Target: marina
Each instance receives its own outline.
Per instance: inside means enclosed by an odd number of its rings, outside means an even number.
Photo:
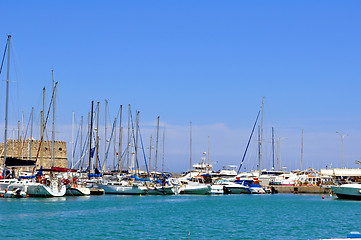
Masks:
[[[360,82],[361,2],[355,1],[226,1],[95,1],[29,2],[21,0],[2,3],[0,43],[0,239],[201,239],[316,240],[361,239],[361,135]]]

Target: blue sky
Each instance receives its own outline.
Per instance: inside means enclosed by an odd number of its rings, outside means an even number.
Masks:
[[[264,134],[265,167],[271,167],[271,126],[275,128],[276,137],[282,137],[282,163],[290,169],[299,168],[300,156],[301,132],[304,128],[304,164],[310,167],[341,166],[341,142],[336,130],[350,135],[344,138],[344,156],[348,167],[358,167],[353,162],[361,157],[360,109],[361,35],[359,28],[361,21],[361,3],[357,1],[259,1],[255,2],[237,1],[130,1],[110,1],[103,3],[96,1],[66,1],[60,2],[38,1],[1,2],[0,48],[4,49],[8,33],[12,35],[11,89],[10,122],[15,127],[23,111],[27,122],[32,105],[38,113],[41,109],[42,87],[47,87],[47,99],[50,99],[51,69],[55,70],[55,80],[59,82],[57,109],[57,139],[71,142],[71,123],[73,110],[79,123],[81,115],[88,116],[91,100],[101,101],[101,120],[104,121],[104,98],[109,100],[109,126],[117,113],[120,104],[132,106],[133,112],[139,109],[145,144],[149,142],[149,134],[155,135],[155,122],[158,115],[166,126],[166,166],[169,171],[182,171],[187,169],[189,157],[189,121],[193,122],[193,161],[197,161],[207,149],[209,135],[211,139],[211,158],[217,170],[225,164],[239,164],[254,120],[262,100],[265,95]],[[1,136],[3,131],[5,96],[5,83],[1,81],[0,108]],[[257,167],[255,141],[245,164],[247,170]],[[41,121],[37,113],[35,121]],[[1,80],[7,76],[2,73]]]

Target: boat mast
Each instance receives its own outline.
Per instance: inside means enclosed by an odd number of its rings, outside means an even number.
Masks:
[[[97,120],[96,137],[96,159],[95,168],[98,169],[99,155],[99,106],[100,102],[97,102]]]
[[[92,101],[91,106],[90,123],[89,140],[89,160],[88,173],[89,179],[90,177],[91,161],[92,153],[91,155],[92,149],[91,143],[92,139],[92,135],[93,123],[93,107],[94,101]]]
[[[24,111],[21,111],[22,114],[21,127],[20,141],[21,143],[23,142],[24,130]],[[21,150],[21,158],[23,161],[24,157],[24,151],[22,146],[20,146]]]
[[[151,160],[152,146],[152,134],[150,134],[150,139],[149,154],[149,165],[150,177],[151,175]]]
[[[130,131],[130,126],[131,122],[130,124],[131,118],[130,120],[131,112],[131,106],[129,103],[128,108],[128,133],[127,150],[127,169],[129,169],[130,157],[130,150],[131,152],[130,148],[131,142],[130,138],[131,140]]]
[[[53,104],[53,110],[52,133],[52,159],[51,166],[54,167],[55,163],[55,114],[56,100],[57,86],[58,82],[56,82],[53,88],[54,95]],[[53,83],[54,81],[54,72],[52,69],[53,77]]]
[[[136,164],[135,171],[137,173],[139,173],[138,155],[138,142],[139,138],[138,140],[139,132],[139,116],[140,112],[138,111],[136,111],[136,129],[135,129],[136,131],[135,136],[136,134],[135,143],[135,166]]]
[[[263,97],[262,102],[262,109],[261,126],[260,132],[259,147],[259,177],[261,176],[262,170],[261,166],[262,152],[262,147],[263,131],[263,124],[264,108],[264,103],[265,97]]]
[[[119,130],[119,145],[118,150],[119,148],[118,153],[119,151],[118,156],[118,169],[121,173],[122,167],[121,161],[122,153],[122,136],[123,132],[122,125],[122,105],[120,105],[120,113]]]
[[[303,169],[303,128],[302,130],[302,134],[301,149],[301,172]]]
[[[33,119],[34,111],[34,107],[32,107],[31,118],[31,123],[30,138],[30,143],[29,156],[29,160],[33,159],[32,158],[32,149],[33,135],[32,137],[33,133]]]
[[[192,122],[190,122],[190,178],[191,176],[192,162]]]
[[[71,155],[72,159],[71,168],[73,168],[74,164],[74,128],[75,114],[73,110],[72,112],[72,151]]]
[[[275,158],[274,143],[274,127],[272,127],[272,144],[273,158],[273,171],[275,168],[274,169],[275,166]]]
[[[208,161],[208,165],[207,169],[208,167],[208,171],[209,173],[209,168],[210,164],[209,166],[210,162],[210,155],[209,157],[210,151],[210,136],[208,136],[208,155],[207,153]]]
[[[165,126],[163,129],[163,144],[162,159],[162,175],[164,172],[164,162],[165,148]]]
[[[79,159],[80,159],[82,158],[83,148],[82,142],[83,138],[83,115],[81,115],[80,126],[80,147],[81,151],[79,151],[80,155],[79,154]],[[79,168],[79,165],[78,166]]]
[[[45,87],[43,87],[43,109],[41,113],[41,138],[40,145],[42,145],[42,142],[44,138],[45,124],[45,115],[44,117],[45,113]],[[43,151],[40,151],[40,166],[43,166]]]
[[[11,39],[11,35],[8,35],[8,41],[7,45],[8,55],[8,60],[7,64],[8,64],[7,68],[7,72],[6,89],[6,98],[5,117],[5,123],[4,142],[4,164],[4,172],[5,170],[6,164],[7,146],[7,139],[8,121],[8,107],[9,89],[9,83],[10,65],[10,49]]]
[[[117,160],[116,151],[116,130],[117,116],[114,121],[112,133],[111,131],[111,137],[112,139],[113,133],[114,131],[113,145],[114,143],[114,151],[113,164],[113,168],[115,171],[116,163],[116,158]],[[109,146],[110,146],[110,143],[112,142],[109,142]],[[109,140],[111,141],[111,139]],[[109,147],[107,148],[109,149]]]
[[[107,113],[108,101],[109,100],[105,99],[105,130],[104,128],[105,134],[105,140],[104,142],[105,146],[104,144],[105,149],[104,153],[105,157],[104,162],[106,162],[106,158],[107,158],[106,154],[107,150]],[[105,167],[106,169],[106,164]]]
[[[156,149],[155,164],[155,176],[156,178],[157,170],[157,166],[158,154],[158,150],[159,134],[159,121],[160,117],[158,115],[157,120],[157,132],[156,145]]]

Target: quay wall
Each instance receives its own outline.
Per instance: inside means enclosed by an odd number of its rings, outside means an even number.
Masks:
[[[280,193],[292,193],[299,194],[297,193],[314,194],[328,194],[330,193],[330,189],[321,187],[319,186],[291,186],[277,185],[273,185],[269,187],[274,187],[277,192]]]

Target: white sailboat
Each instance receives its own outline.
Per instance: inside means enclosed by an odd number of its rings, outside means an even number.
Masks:
[[[61,197],[65,195],[66,191],[66,187],[57,181],[51,180],[52,181],[48,180],[47,181],[45,185],[43,182],[29,182],[23,185],[26,187],[27,191],[26,191],[30,198],[31,197]]]

